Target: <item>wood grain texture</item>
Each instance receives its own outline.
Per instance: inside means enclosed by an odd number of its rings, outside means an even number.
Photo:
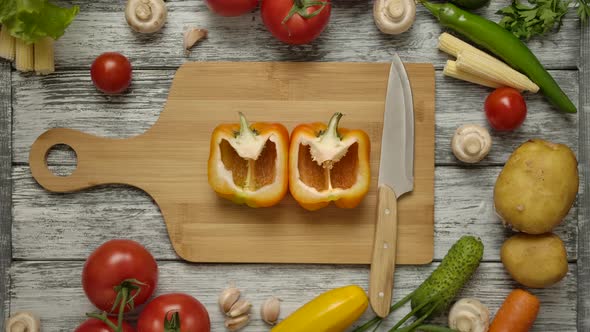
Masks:
[[[584,87],[580,89],[579,126],[579,168],[581,176],[581,189],[578,198],[580,205],[578,216],[578,230],[580,235],[578,239],[578,290],[577,301],[578,309],[577,326],[579,331],[586,331],[590,330],[590,195],[590,107],[590,28],[587,24],[583,29],[580,44],[580,77],[579,81],[580,87]]]
[[[109,239],[120,237],[130,238],[141,242],[159,259],[178,259],[170,245],[163,220],[157,207],[146,194],[136,189],[123,186],[111,186],[94,189],[74,194],[56,194],[45,191],[32,179],[28,167],[19,167],[14,168],[14,217],[13,234],[14,258],[21,260],[50,260],[56,257],[66,260],[85,259],[94,247]],[[434,259],[439,261],[462,234],[471,234],[481,237],[487,249],[484,253],[484,260],[499,261],[499,248],[510,232],[503,228],[493,210],[492,202],[493,186],[501,167],[468,168],[448,167],[437,167],[435,177],[435,244]],[[577,202],[561,226],[557,228],[557,233],[564,241],[570,261],[576,261],[577,233]]]
[[[48,77],[26,76],[17,73],[13,74],[14,104],[13,156],[16,163],[22,164],[27,163],[30,146],[37,137],[46,130],[55,127],[73,128],[94,135],[115,138],[124,138],[141,134],[153,125],[163,109],[175,70],[135,70],[130,92],[120,96],[107,96],[95,90],[86,71],[61,71]],[[456,127],[466,123],[475,123],[487,126],[483,106],[484,97],[492,90],[443,76],[437,71],[436,78],[436,165],[461,165],[451,152],[450,142]],[[542,95],[527,95],[528,116],[522,127],[515,132],[505,133],[491,132],[493,140],[491,152],[477,167],[484,165],[502,165],[515,148],[529,138],[540,137],[568,145],[577,152],[577,114],[569,115],[559,113],[546,102]],[[574,102],[578,100],[578,71],[551,71],[557,81]],[[74,159],[69,155],[60,154],[50,160],[50,164],[68,164]]]
[[[448,57],[436,49],[437,39],[442,30],[433,17],[420,5],[417,9],[416,21],[408,32],[395,36],[382,34],[375,25],[372,15],[373,0],[335,0],[329,25],[319,38],[308,46],[289,46],[278,41],[269,33],[261,22],[259,10],[237,18],[224,18],[210,12],[202,0],[182,1],[168,1],[168,21],[161,31],[153,35],[141,35],[128,28],[124,18],[124,1],[101,0],[97,1],[78,1],[60,0],[61,5],[80,4],[81,11],[66,33],[56,44],[56,66],[58,71],[67,68],[89,68],[92,60],[102,52],[109,50],[122,52],[128,56],[135,67],[162,67],[175,68],[187,60],[212,61],[334,61],[388,62],[396,51],[405,62],[432,62],[440,69]],[[559,32],[531,40],[528,44],[543,64],[552,69],[575,69],[578,60],[580,27],[573,10],[564,20],[564,24]],[[190,56],[186,57],[182,45],[182,31],[187,26],[206,28],[210,32],[208,38],[195,47]],[[497,22],[502,18],[494,13],[509,3],[502,1],[493,2],[477,12]]]
[[[177,262],[159,262],[159,282],[156,294],[181,291],[197,297],[206,307],[210,314],[213,332],[223,332],[223,318],[218,308],[217,299],[219,292],[232,282],[243,291],[243,297],[253,303],[251,323],[243,332],[269,331],[259,318],[259,307],[266,298],[274,295],[281,299],[281,319],[322,292],[333,288],[356,283],[367,291],[368,279],[368,267],[359,266],[303,265],[233,265],[189,264]],[[10,275],[13,280],[11,310],[28,309],[40,313],[44,331],[70,331],[84,320],[84,313],[95,310],[85,297],[80,285],[82,262],[15,262]],[[569,264],[569,274],[553,288],[531,291],[539,297],[542,305],[532,332],[567,332],[576,331],[576,264]],[[500,263],[482,263],[473,277],[458,297],[476,297],[488,306],[493,315],[508,294],[517,285],[508,277]],[[402,266],[396,270],[395,302],[400,299],[418,286],[438,264],[436,263],[426,267]],[[408,304],[388,318],[379,331],[385,331],[410,310]],[[358,322],[364,322],[374,315],[368,310]],[[443,315],[434,321],[444,324],[447,316]]]
[[[347,114],[340,126],[364,130],[371,139],[370,161],[372,174],[378,174],[383,116],[390,64],[350,63],[238,63],[234,62],[204,63],[184,64],[176,73],[165,108],[157,122],[142,135],[120,140],[99,137],[64,128],[52,129],[40,135],[31,148],[30,165],[33,176],[45,189],[55,192],[72,192],[103,184],[127,184],[144,190],[156,201],[164,217],[170,239],[177,254],[190,262],[331,263],[370,264],[374,237],[377,176],[371,176],[371,188],[361,204],[352,211],[331,206],[314,212],[303,210],[289,196],[273,208],[252,209],[218,198],[207,183],[207,164],[212,129],[220,123],[237,122],[237,111],[245,112],[252,123],[259,121],[280,121],[290,130],[300,123],[326,121],[336,112]],[[434,70],[430,64],[408,64],[407,69],[414,97],[415,131],[414,190],[399,200],[399,232],[397,258],[398,264],[425,264],[431,262],[433,254],[434,162]],[[59,143],[71,146],[77,154],[78,166],[69,177],[56,176],[46,166],[45,156],[51,147]]]
[[[374,312],[380,317],[385,317],[389,314],[391,305],[393,282],[396,260],[398,222],[397,203],[397,197],[395,192],[388,185],[380,185],[378,189],[377,207],[376,211],[377,219],[375,229],[375,235],[369,278],[369,301]]]
[[[12,123],[11,94],[11,69],[8,62],[0,60],[0,331],[4,331],[4,319],[9,315],[8,304],[10,300],[9,293],[8,294],[10,281],[8,272],[11,264],[12,256],[12,239],[11,235],[12,225],[12,208],[11,151],[11,127]]]

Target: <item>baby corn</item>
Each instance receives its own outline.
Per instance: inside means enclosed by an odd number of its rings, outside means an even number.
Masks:
[[[448,61],[443,74],[474,83],[490,87],[509,86],[519,90],[524,90],[536,93],[540,88],[526,76],[513,69],[503,62],[457,38],[447,33],[440,34],[438,47],[441,51],[457,57],[457,62],[449,65]],[[489,84],[493,82],[493,86]]]
[[[8,30],[4,28],[0,28],[0,58],[6,59],[10,61],[15,61],[15,37],[11,36]]]
[[[46,37],[41,39],[34,44],[34,68],[36,73],[42,75],[46,75],[54,72],[54,41],[51,37]]]
[[[485,79],[467,72],[461,71],[456,67],[456,61],[448,60],[443,70],[443,74],[447,76],[462,80],[476,84],[488,87],[495,88],[502,86],[502,85],[496,82]]]

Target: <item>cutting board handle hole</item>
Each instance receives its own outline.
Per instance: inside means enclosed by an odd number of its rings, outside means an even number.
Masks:
[[[47,167],[53,174],[58,176],[65,177],[71,175],[75,170],[77,166],[77,154],[69,145],[65,144],[56,144],[51,147],[48,151],[46,155],[46,163]]]

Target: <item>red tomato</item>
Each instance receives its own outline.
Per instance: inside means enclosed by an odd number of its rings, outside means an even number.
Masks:
[[[74,332],[115,332],[107,324],[98,319],[94,318],[90,318],[82,323],[82,324],[78,326]],[[131,325],[125,322],[123,322],[122,328],[122,332],[135,332]],[[116,326],[117,324],[117,319],[109,317],[108,319]]]
[[[521,94],[516,89],[505,87],[501,87],[492,92],[485,100],[485,110],[486,116],[490,124],[495,130],[502,131],[508,131],[516,129],[524,122],[527,113],[527,109],[525,101]]]
[[[127,89],[131,82],[132,78],[132,68],[130,63],[126,57],[119,53],[113,52],[102,53],[91,65],[91,77],[94,84],[99,90],[105,93],[112,94],[120,93]]]
[[[256,8],[258,4],[258,0],[206,0],[206,3],[210,10],[222,16],[238,16],[250,12]]]
[[[151,332],[174,331],[174,329],[164,329],[165,324],[171,324],[175,318],[173,314],[177,313],[180,321],[180,326],[183,332],[210,332],[210,319],[207,311],[203,304],[190,295],[179,293],[163,294],[157,297],[145,306],[139,317],[137,324],[137,332]]]
[[[156,262],[151,254],[137,242],[129,240],[111,240],[98,247],[88,258],[84,266],[82,274],[82,282],[83,288],[89,300],[98,308],[109,313],[113,307],[118,293],[116,289],[122,286],[129,290],[129,298],[135,295],[133,305],[140,305],[146,302],[156,288],[158,276],[158,270]],[[130,305],[126,305],[125,311],[130,311]],[[115,312],[119,311],[119,304],[117,304]]]
[[[310,3],[317,4],[316,0],[263,0],[261,6],[261,14],[263,22],[271,33],[278,39],[289,44],[306,44],[318,37],[327,25],[330,17],[331,7],[330,0],[326,0],[323,9],[321,5],[309,5]],[[295,13],[288,19],[288,16],[293,7],[302,9],[307,17],[303,17],[299,12]]]

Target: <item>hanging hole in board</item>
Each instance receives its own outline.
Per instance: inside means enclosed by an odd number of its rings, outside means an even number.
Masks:
[[[46,155],[46,163],[47,167],[54,175],[63,177],[71,175],[75,170],[77,166],[77,157],[76,153],[69,145],[63,144],[56,144],[49,149]]]

